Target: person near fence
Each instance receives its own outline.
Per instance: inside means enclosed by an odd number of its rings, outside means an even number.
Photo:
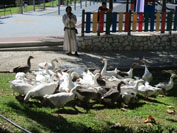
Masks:
[[[99,13],[105,13],[111,11],[111,9],[108,9],[106,3],[107,2],[102,2],[102,7],[101,5],[98,9],[98,22],[99,20]]]
[[[64,47],[63,47],[66,52],[67,55],[71,55],[73,51],[74,53],[75,51],[75,55],[78,56],[78,43],[76,35],[77,33],[77,28],[76,30],[75,25],[77,21],[76,14],[75,16],[72,12],[72,8],[69,6],[67,6],[66,9],[66,14],[64,14],[62,20],[63,20],[64,28]]]

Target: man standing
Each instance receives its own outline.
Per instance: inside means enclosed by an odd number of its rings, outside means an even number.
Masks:
[[[64,49],[67,53],[65,54],[70,55],[73,53],[71,52],[75,52],[75,55],[78,56],[77,49],[78,51],[78,44],[76,36],[77,31],[75,27],[75,25],[77,21],[77,19],[75,15],[71,12],[72,10],[72,9],[69,5],[66,9],[66,14],[64,14],[62,19],[63,21],[64,27],[65,25],[64,29],[65,33],[64,34]]]
[[[109,10],[106,6],[106,2],[102,2],[102,6],[101,6],[98,8],[98,22],[99,20],[100,15],[99,17],[100,14],[99,13],[105,13],[109,11]]]

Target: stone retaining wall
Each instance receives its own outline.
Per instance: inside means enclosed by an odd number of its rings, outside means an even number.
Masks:
[[[129,35],[131,36],[125,35],[109,35],[95,36],[91,36],[79,37],[78,39],[79,45],[78,43],[79,49],[79,51],[118,51],[143,50],[164,50],[177,49],[177,34],[173,34],[171,35],[167,34],[151,35],[142,35],[138,34],[140,35]]]

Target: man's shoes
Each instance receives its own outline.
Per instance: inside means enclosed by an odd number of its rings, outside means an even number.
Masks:
[[[75,55],[75,56],[79,56],[79,55],[76,50]]]
[[[72,54],[71,52],[69,52],[65,54],[69,55],[73,55]]]

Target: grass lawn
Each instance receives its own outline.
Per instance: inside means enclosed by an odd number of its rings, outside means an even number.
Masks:
[[[37,132],[35,133],[44,132],[60,132],[64,133],[73,132],[163,132],[177,132],[177,114],[168,114],[167,112],[168,106],[174,106],[174,108],[177,112],[177,85],[175,85],[174,90],[170,91],[167,97],[162,97],[150,98],[151,100],[140,99],[139,103],[135,106],[131,108],[127,108],[127,110],[123,110],[117,107],[107,108],[100,104],[93,105],[95,106],[87,112],[84,108],[76,106],[79,112],[75,111],[72,107],[66,107],[63,109],[53,108],[49,106],[41,106],[38,100],[34,100],[29,103],[25,104],[23,102],[19,102],[12,94],[12,91],[9,86],[9,81],[14,79],[15,74],[6,74],[0,73],[0,114],[3,115],[14,122],[32,132]],[[0,131],[5,130],[11,132],[22,132],[1,118],[0,119]],[[151,114],[155,120],[157,124],[149,125],[144,124],[144,119]],[[120,123],[119,127],[111,128],[110,129],[111,125],[115,125],[116,123]],[[168,77],[159,76],[159,80],[168,79]]]
[[[12,14],[20,14],[21,12],[20,13],[21,9],[20,7],[9,7],[11,8],[6,8],[6,10],[11,10]],[[23,6],[23,12],[33,11],[33,5],[28,5],[27,8],[24,8]],[[41,9],[45,8],[44,7],[42,3],[41,5],[36,5],[35,8],[36,10]],[[52,7],[52,2],[47,2],[46,4],[45,2],[45,7]],[[58,0],[54,0],[53,5],[54,7],[58,6]],[[0,9],[0,16],[3,16],[4,14],[3,10],[5,9]],[[10,15],[10,12],[8,11],[4,13],[7,15]],[[80,0],[76,0],[76,2],[80,2]],[[63,4],[66,4],[66,0],[65,3]],[[71,2],[74,3],[74,1]],[[70,0],[69,3],[70,5]]]
[[[21,7],[9,7],[11,8],[6,8],[6,10],[11,10],[12,12],[12,14],[19,14],[21,9],[19,8]],[[23,11],[25,12],[29,11],[33,11],[33,5],[28,5],[27,8],[24,8],[23,6]],[[39,9],[43,9],[44,5],[43,7],[43,4],[39,5],[37,5],[35,6],[36,10]],[[52,7],[52,2],[49,2],[44,4],[46,5],[44,6],[48,7]],[[56,7],[58,5],[58,1],[56,0],[54,0],[53,6]],[[0,16],[3,16],[4,14],[3,9],[0,9]],[[10,12],[9,11],[4,13],[7,15],[10,15]]]

